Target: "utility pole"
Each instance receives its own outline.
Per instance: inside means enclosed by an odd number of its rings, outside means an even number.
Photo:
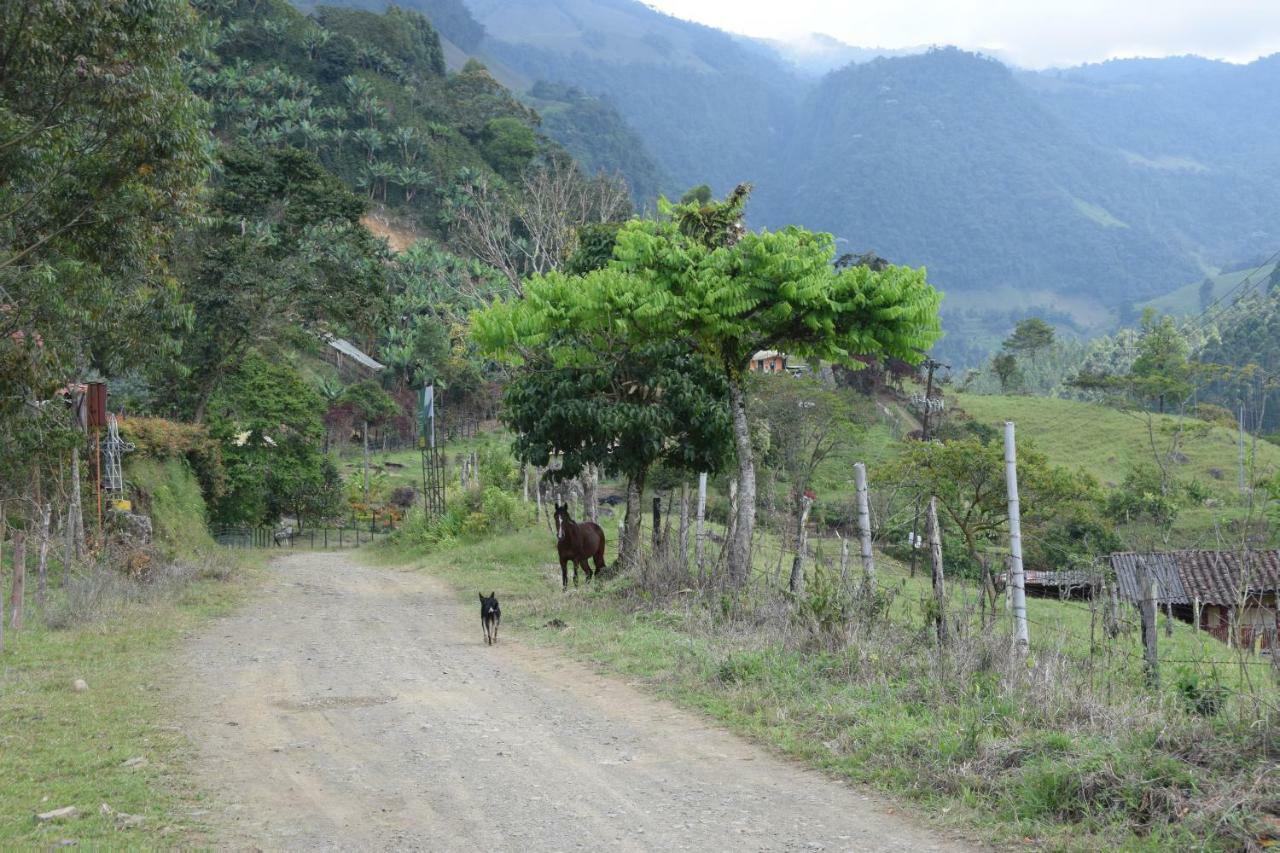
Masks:
[[[873,556],[866,472],[865,463],[859,462],[854,465],[857,500],[861,557],[862,561],[864,594],[869,596],[874,586],[875,579],[874,560]],[[847,542],[843,547],[842,558],[847,561]]]
[[[934,376],[936,368],[950,369],[950,365],[938,361],[927,356],[921,365],[927,370],[926,388],[923,403],[923,409],[921,441],[925,443],[931,441],[930,428],[930,415],[934,404],[933,391]],[[915,508],[911,537],[911,553],[910,576],[914,577],[917,567],[919,539],[918,535],[920,515],[920,502],[917,497]]]
[[[1017,480],[1015,429],[1014,422],[1005,422],[1005,459],[1011,558],[1010,579],[1011,599],[1015,622],[1015,638],[1019,648],[1026,649],[1029,644],[1025,595],[1025,578],[1023,570],[1020,523],[1020,510]]]

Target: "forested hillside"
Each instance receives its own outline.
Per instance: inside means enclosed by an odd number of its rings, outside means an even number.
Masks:
[[[594,100],[571,100],[572,111],[548,105],[545,131],[585,162],[624,172],[641,204],[655,185],[673,195],[702,182],[723,193],[742,180],[756,184],[751,222],[773,228],[792,221],[835,233],[846,250],[873,250],[897,262],[926,266],[949,297],[943,309],[950,318],[964,310],[965,341],[952,334],[941,347],[961,361],[987,349],[1010,324],[1032,313],[1049,314],[1080,333],[1097,332],[1134,315],[1130,307],[1245,258],[1271,253],[1280,237],[1280,198],[1271,189],[1280,170],[1280,145],[1272,132],[1280,99],[1280,59],[1237,66],[1193,58],[1118,62],[1053,72],[1020,72],[957,50],[879,59],[814,76],[846,59],[865,60],[875,52],[819,39],[812,44],[768,45],[669,17],[631,0],[469,0],[405,0],[405,5],[449,21],[447,37],[467,42],[466,53],[491,59],[531,90],[570,85]],[[610,141],[591,150],[579,140],[594,123]],[[633,155],[639,138],[657,166]]]

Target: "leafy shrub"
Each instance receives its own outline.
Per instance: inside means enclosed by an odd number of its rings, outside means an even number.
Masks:
[[[494,487],[508,491],[514,491],[522,485],[520,469],[509,448],[504,445],[486,445],[477,452],[477,459],[481,485],[485,487]]]
[[[1184,668],[1179,671],[1175,684],[1179,695],[1190,713],[1205,717],[1213,717],[1218,715],[1224,706],[1228,697],[1228,689],[1216,680],[1210,680],[1193,670]]]
[[[184,423],[158,418],[128,417],[119,419],[119,426],[122,438],[134,444],[133,458],[148,457],[158,460],[185,459],[197,476],[207,499],[217,498],[226,492],[227,477],[220,445],[202,424]]]
[[[1130,521],[1146,518],[1160,525],[1172,524],[1178,513],[1179,505],[1174,495],[1164,492],[1158,472],[1152,466],[1136,466],[1129,471],[1120,487],[1109,496],[1107,504],[1108,511],[1115,517]]]
[[[1236,417],[1230,410],[1218,405],[1207,403],[1200,403],[1193,408],[1192,415],[1199,420],[1231,429],[1236,429],[1237,425]]]
[[[406,509],[412,505],[416,499],[418,493],[416,488],[409,486],[400,486],[393,490],[389,500],[391,504],[402,509]]]

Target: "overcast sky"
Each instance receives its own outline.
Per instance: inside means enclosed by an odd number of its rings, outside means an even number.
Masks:
[[[673,15],[734,32],[761,37],[792,37],[811,32],[822,32],[857,46],[890,48],[950,43],[968,49],[998,53],[1008,61],[1030,68],[1070,65],[1119,57],[1193,54],[1239,62],[1280,51],[1280,0],[646,0],[652,6]]]

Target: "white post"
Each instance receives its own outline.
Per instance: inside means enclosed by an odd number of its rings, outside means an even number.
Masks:
[[[1015,624],[1015,638],[1019,646],[1026,648],[1029,644],[1025,595],[1025,582],[1022,557],[1019,497],[1018,498],[1015,426],[1013,422],[1005,422],[1005,460],[1010,536],[1011,567],[1010,578],[1011,595]]]
[[[705,518],[707,483],[707,473],[699,473],[695,536],[695,561],[700,575],[704,564],[705,543]]]
[[[868,593],[874,588],[875,574],[872,545],[866,470],[864,463],[859,462],[854,465],[855,480],[857,493],[858,512],[864,587]]]

